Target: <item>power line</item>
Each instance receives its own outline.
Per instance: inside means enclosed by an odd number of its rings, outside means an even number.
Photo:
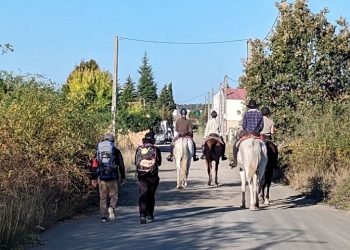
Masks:
[[[132,38],[124,37],[119,37],[121,41],[122,40],[126,40],[138,42],[149,43],[165,44],[178,45],[202,45],[217,44],[232,43],[246,41],[249,39],[238,39],[234,40],[218,41],[199,42],[183,42],[165,41],[148,40]]]
[[[274,22],[269,31],[263,40],[264,42],[266,40],[271,33],[274,28],[276,24],[278,19],[279,19],[280,13],[279,11],[278,13],[274,21]]]
[[[207,93],[206,92],[202,93],[202,94],[192,98],[185,101],[180,102],[177,104],[184,104],[188,102],[196,99],[200,97],[201,97]]]
[[[226,76],[230,81],[235,82],[240,82],[238,81],[233,79],[226,75]]]

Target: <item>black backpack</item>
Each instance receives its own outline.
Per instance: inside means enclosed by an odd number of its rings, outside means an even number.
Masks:
[[[139,176],[142,175],[149,173],[154,173],[157,169],[157,151],[155,146],[151,144],[143,144],[138,147],[136,153],[136,160],[135,165],[136,163],[137,172]]]

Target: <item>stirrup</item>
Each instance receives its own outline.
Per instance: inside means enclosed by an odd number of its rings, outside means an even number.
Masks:
[[[200,159],[204,160],[206,158],[204,154],[202,154],[200,158]]]
[[[197,155],[193,156],[193,161],[198,161],[199,159]]]
[[[222,162],[223,161],[228,159],[226,155],[222,155],[221,158]]]

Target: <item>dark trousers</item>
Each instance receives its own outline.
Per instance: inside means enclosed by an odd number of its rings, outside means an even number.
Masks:
[[[155,195],[159,182],[160,179],[158,175],[147,175],[145,176],[140,176],[138,177],[139,185],[139,207],[140,217],[144,217],[149,216],[153,217],[154,208],[155,204]]]

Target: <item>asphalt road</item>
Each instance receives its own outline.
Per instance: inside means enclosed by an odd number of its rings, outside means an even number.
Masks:
[[[189,174],[188,190],[176,190],[176,172],[174,163],[170,163],[165,160],[167,153],[163,153],[164,160],[160,172],[160,182],[156,197],[155,223],[139,225],[137,198],[137,181],[130,175],[127,182],[122,189],[116,220],[112,222],[101,222],[98,210],[91,215],[62,222],[42,234],[42,245],[27,249],[130,249],[274,249],[318,249],[350,249],[350,214],[323,205],[315,204],[314,200],[305,198],[286,186],[274,183],[271,189],[269,206],[261,205],[260,211],[252,211],[239,208],[241,200],[240,183],[238,169],[231,170],[227,161],[221,163],[219,167],[219,187],[208,187],[206,169],[204,161],[192,162]],[[247,199],[249,206],[249,191]]]

